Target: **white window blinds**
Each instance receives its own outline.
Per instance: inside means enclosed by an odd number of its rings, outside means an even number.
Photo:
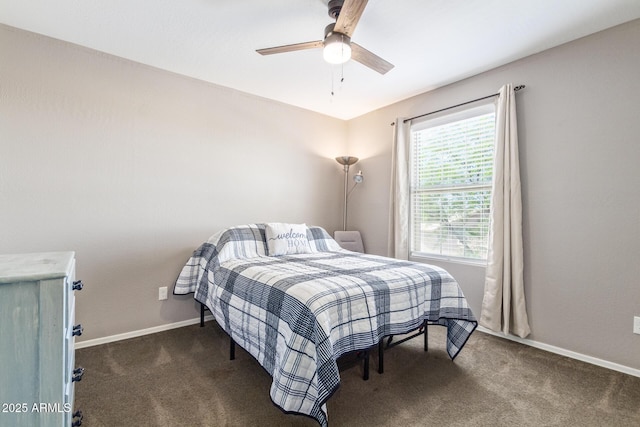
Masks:
[[[433,256],[474,260],[485,260],[487,256],[487,243],[489,224],[495,130],[495,109],[493,103],[421,122],[411,126],[411,199],[410,214],[411,234],[410,251],[413,256]]]

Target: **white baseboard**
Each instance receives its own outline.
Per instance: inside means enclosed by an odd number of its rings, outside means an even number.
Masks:
[[[553,353],[609,369],[638,377],[640,377],[640,369],[636,369],[590,356],[575,352],[551,345],[542,343],[532,340],[502,333],[495,332],[479,325],[476,329],[481,332],[527,345],[536,348]]]
[[[547,344],[542,343],[532,340],[495,332],[478,325],[477,330],[481,332],[520,343],[526,345],[563,356],[634,376],[640,377],[640,370],[582,354]],[[83,341],[75,343],[75,349],[80,349],[146,335],[173,329],[200,323],[200,318],[194,318],[182,321],[158,326],[130,332],[105,337]],[[205,321],[213,320],[213,315],[206,315]]]
[[[79,349],[103,344],[151,334],[196,324],[200,322],[200,318],[195,318],[182,321],[153,327],[129,332],[110,336],[77,342],[75,344],[75,350]],[[204,317],[205,321],[213,320],[213,315],[208,315]]]

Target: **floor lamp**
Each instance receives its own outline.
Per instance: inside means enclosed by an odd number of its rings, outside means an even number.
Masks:
[[[334,158],[339,164],[343,165],[344,175],[344,187],[343,222],[343,231],[346,231],[347,219],[347,201],[349,192],[348,191],[348,174],[350,166],[354,164],[359,160],[357,157],[349,156],[342,156]],[[363,176],[360,171],[355,177],[354,175],[354,180],[356,185],[363,181]]]

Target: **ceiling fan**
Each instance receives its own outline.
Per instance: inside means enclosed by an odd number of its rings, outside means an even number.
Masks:
[[[328,15],[337,21],[328,25],[325,29],[324,40],[314,41],[274,47],[255,50],[262,55],[267,55],[308,49],[323,48],[323,56],[326,61],[333,64],[340,64],[352,59],[381,74],[385,74],[395,66],[359,45],[351,41],[351,37],[362,14],[369,0],[329,0],[328,5]]]

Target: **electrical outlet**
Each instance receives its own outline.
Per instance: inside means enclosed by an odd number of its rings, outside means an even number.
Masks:
[[[167,287],[160,287],[158,293],[158,300],[167,300]]]
[[[635,316],[634,319],[634,325],[633,332],[640,335],[640,316]]]

